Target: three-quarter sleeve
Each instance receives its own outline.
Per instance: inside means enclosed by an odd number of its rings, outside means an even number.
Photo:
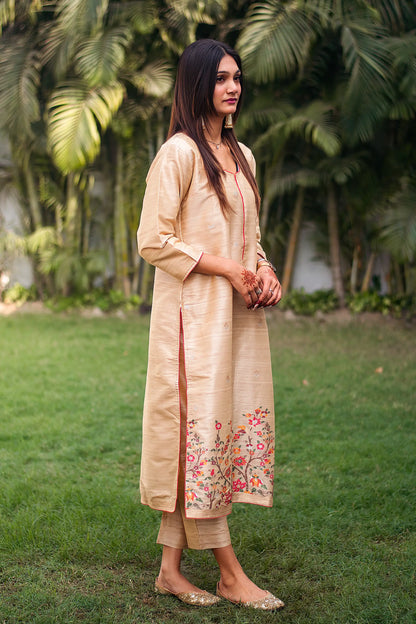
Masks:
[[[261,242],[261,234],[260,230],[259,221],[257,217],[256,227],[256,231],[257,251],[257,255],[261,257],[259,258],[266,259],[266,254],[263,249],[260,240]]]
[[[240,143],[240,146],[246,158],[250,168],[254,176],[256,175],[256,164],[254,156],[251,150],[245,145]],[[261,242],[261,235],[258,215],[257,214],[256,223],[256,235],[257,251],[257,255],[266,260],[266,254],[262,247]]]
[[[148,262],[158,267],[181,281],[185,280],[200,259],[204,250],[188,244],[181,239],[180,213],[195,171],[197,154],[185,141],[175,138],[166,142],[161,148],[152,164],[147,177],[147,185],[143,203],[141,218],[137,236],[139,254]]]

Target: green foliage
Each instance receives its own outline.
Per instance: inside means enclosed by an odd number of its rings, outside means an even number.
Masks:
[[[416,315],[416,295],[381,295],[373,291],[369,291],[362,293],[358,293],[349,298],[348,305],[349,309],[354,313],[369,312],[380,312],[385,315],[390,314],[399,318],[403,316],[411,318]]]
[[[416,177],[410,180],[406,179],[401,180],[401,189],[386,201],[386,205],[383,209],[376,212],[378,217],[379,231],[379,239],[384,248],[388,249],[397,260],[401,262],[412,262],[416,257]]]
[[[127,27],[119,27],[108,31],[98,32],[95,36],[85,40],[79,47],[74,59],[76,68],[78,72],[86,81],[92,87],[109,84],[116,79],[117,73],[123,65],[125,58],[125,51],[131,40],[132,34]]]
[[[416,113],[416,18],[410,2],[398,0],[311,0],[307,2],[271,0],[232,3],[226,0],[168,0],[161,2],[154,0],[0,0],[0,126],[10,140],[14,162],[13,181],[20,190],[28,238],[1,240],[0,245],[21,253],[26,243],[35,263],[36,279],[43,289],[55,288],[64,292],[89,290],[99,261],[90,255],[98,240],[115,248],[115,284],[128,290],[149,292],[146,275],[137,261],[134,241],[148,167],[167,132],[174,71],[180,52],[196,38],[210,36],[237,46],[242,54],[246,87],[245,104],[237,128],[237,136],[256,151],[258,181],[264,202],[261,217],[263,239],[271,242],[268,250],[283,261],[295,201],[300,189],[305,189],[303,215],[321,226],[330,184],[339,218],[339,234],[324,239],[335,249],[334,238],[339,237],[345,275],[358,257],[364,267],[373,251],[386,250],[403,265],[404,289],[413,290],[408,278],[415,251],[414,190],[411,183],[398,189],[398,179],[411,180],[414,176],[414,120]],[[92,180],[91,166],[106,183],[104,200],[80,180]],[[119,274],[124,266],[131,282]],[[122,260],[119,241],[125,240]],[[363,272],[357,269],[357,288]]]
[[[63,297],[55,297],[46,301],[46,305],[55,312],[71,311],[92,308],[98,308],[103,312],[112,312],[116,310],[120,310],[128,312],[138,310],[142,301],[139,295],[133,295],[127,296],[119,290],[93,289],[87,292],[75,294],[71,296]]]
[[[413,318],[416,314],[416,295],[382,295],[373,291],[357,293],[348,297],[348,308],[353,312],[357,314],[364,312],[375,312],[400,318],[402,317]],[[333,290],[319,290],[312,293],[307,293],[302,289],[300,290],[292,290],[283,297],[279,305],[280,309],[285,310],[291,310],[296,314],[304,316],[312,316],[318,311],[325,313],[332,312],[338,308],[338,300]]]
[[[6,303],[15,303],[22,304],[28,301],[35,301],[38,296],[37,290],[35,284],[27,288],[18,283],[16,283],[10,287],[9,287],[2,292],[2,300]]]
[[[91,89],[88,85],[73,81],[60,86],[53,92],[48,106],[49,146],[57,166],[65,174],[83,169],[98,156],[101,144],[100,130],[104,131],[122,102],[124,90],[121,84],[117,82]]]
[[[33,139],[32,123],[40,119],[39,87],[40,83],[40,65],[39,52],[33,48],[30,36],[22,34],[18,36],[12,37],[5,35],[0,41],[0,128],[15,137]]]
[[[300,315],[310,316],[315,314],[319,310],[323,312],[330,312],[334,310],[338,307],[338,300],[333,290],[319,290],[312,293],[307,293],[302,289],[300,290],[293,290],[286,294],[281,301],[279,307],[284,310],[289,309]]]
[[[300,8],[298,2],[292,0],[284,4],[278,0],[269,0],[264,2],[253,4],[247,15],[246,26],[240,36],[238,43],[238,47],[248,72],[258,82],[266,83],[278,77],[285,78],[291,75],[303,64],[314,36],[313,13],[309,13],[305,2],[305,8]],[[315,3],[309,1],[309,5]]]

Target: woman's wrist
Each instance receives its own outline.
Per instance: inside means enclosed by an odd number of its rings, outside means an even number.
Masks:
[[[272,263],[267,260],[263,258],[261,258],[257,260],[257,271],[261,268],[266,268],[271,270],[275,273],[276,273],[276,269],[272,264]]]

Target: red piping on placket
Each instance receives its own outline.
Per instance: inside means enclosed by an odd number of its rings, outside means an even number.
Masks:
[[[242,260],[244,259],[245,247],[246,243],[245,238],[245,207],[244,200],[237,178],[237,173],[234,173],[234,176],[237,187],[242,201],[243,215],[243,245],[242,256]]]

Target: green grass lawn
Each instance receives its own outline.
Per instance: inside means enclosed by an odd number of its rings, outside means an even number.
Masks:
[[[412,624],[416,622],[416,478],[415,409],[416,332],[395,322],[380,321],[370,324],[355,320],[346,325],[308,320],[290,322],[271,316],[270,328],[274,367],[278,435],[276,495],[274,509],[235,505],[229,522],[235,548],[249,576],[286,601],[285,611],[272,614],[249,611],[224,602],[212,609],[197,609],[153,593],[153,583],[158,570],[160,547],[154,544],[160,515],[138,503],[140,424],[146,367],[148,318],[83,319],[79,317],[18,315],[0,319],[0,624],[41,624],[226,623],[253,624],[279,621],[294,624]],[[184,571],[197,584],[214,591],[218,573],[211,552],[190,552],[184,556]]]

